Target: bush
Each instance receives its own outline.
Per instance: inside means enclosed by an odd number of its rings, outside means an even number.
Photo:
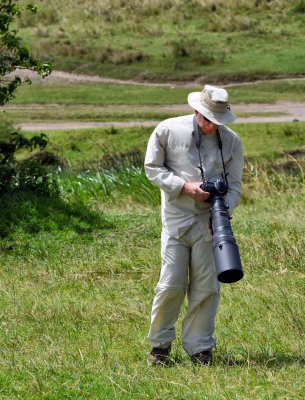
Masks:
[[[218,51],[213,50],[211,46],[202,44],[201,42],[195,39],[189,39],[181,35],[177,40],[169,42],[171,47],[173,56],[175,58],[176,62],[180,62],[181,59],[188,59],[194,62],[199,65],[208,65],[216,61],[224,62],[225,54],[222,50]]]
[[[18,162],[16,159],[16,154],[19,150],[24,149],[31,151],[37,148],[43,150],[47,146],[48,140],[47,136],[43,133],[28,139],[18,132],[6,132],[2,130],[0,145],[0,194],[21,190],[29,191],[40,194],[53,197],[59,195],[59,187],[54,167],[50,168],[44,161],[44,157],[33,158]]]
[[[57,178],[56,174],[51,169],[44,166],[38,160],[34,159],[29,159],[18,165],[17,172],[15,179],[15,187],[19,190],[25,191],[29,191],[37,194],[45,196],[54,197],[59,196],[60,192]]]

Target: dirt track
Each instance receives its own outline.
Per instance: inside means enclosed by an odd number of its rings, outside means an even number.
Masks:
[[[174,81],[166,83],[148,82],[143,82],[132,80],[125,80],[115,79],[99,76],[92,75],[78,74],[54,70],[52,74],[44,79],[47,81],[57,83],[65,81],[68,82],[98,82],[111,83],[121,85],[153,86],[164,87],[202,87],[202,78],[192,81]],[[233,82],[220,85],[223,87],[240,86],[249,85],[254,83],[267,82],[271,82],[277,80],[305,80],[305,77],[301,76],[303,77],[272,79],[260,80],[245,82]],[[10,74],[10,76],[17,75],[23,78],[27,76],[33,81],[37,80],[41,80],[41,77],[32,71],[26,70],[17,70]]]
[[[280,101],[274,104],[235,104],[232,111],[237,115],[237,119],[235,123],[256,123],[279,122],[305,121],[305,103],[297,103]],[[24,130],[30,130],[34,131],[89,128],[119,126],[117,127],[138,126],[155,126],[159,121],[141,121],[115,122],[81,122],[73,121],[61,122],[51,122],[45,123],[32,123],[20,124],[19,127]],[[127,84],[138,85],[172,87],[178,86],[189,87],[203,86],[198,81],[189,82],[153,83],[130,81],[126,81],[94,76],[73,74],[60,71],[54,71],[50,77],[44,78],[50,82],[105,82],[121,85]],[[154,109],[164,111],[168,110],[177,112],[178,115],[191,113],[190,107],[187,105],[155,106],[149,106],[150,110]],[[19,71],[14,73],[23,76],[29,75],[32,80],[42,79],[33,73],[28,71]],[[258,113],[261,115],[245,117],[238,117],[238,113]],[[234,83],[223,85],[225,87],[250,84],[254,82]],[[277,113],[283,115],[264,116],[263,113]],[[295,78],[295,80],[304,80],[305,78]]]
[[[305,121],[305,103],[278,102],[274,104],[238,104],[234,105],[233,110],[237,116],[237,119],[235,123],[256,123],[279,122]],[[131,121],[119,122],[115,121],[111,122],[88,122],[68,121],[66,122],[29,123],[27,123],[18,125],[18,127],[24,130],[36,131],[59,130],[74,129],[89,128],[108,127],[115,126],[119,127],[142,126],[155,126],[160,121]],[[164,112],[165,110],[176,111],[178,115],[187,114],[191,112],[189,105],[173,105],[171,106],[150,106],[150,109],[161,110]],[[268,116],[258,115],[260,116],[238,117],[238,113],[246,113],[258,113],[269,112],[283,113],[283,115]]]

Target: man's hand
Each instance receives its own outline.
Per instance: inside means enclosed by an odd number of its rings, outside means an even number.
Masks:
[[[183,187],[180,193],[191,197],[198,201],[200,201],[202,202],[208,199],[210,195],[210,193],[203,191],[200,187],[200,185],[203,183],[201,182],[186,182]]]

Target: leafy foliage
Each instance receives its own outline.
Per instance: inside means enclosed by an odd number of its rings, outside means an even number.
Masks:
[[[6,126],[5,137],[1,137],[0,146],[0,191],[1,193],[18,189],[28,190],[44,194],[51,195],[58,194],[58,186],[54,177],[38,160],[28,160],[23,163],[16,162],[16,152],[22,149],[31,151],[37,148],[44,149],[48,143],[48,139],[46,135],[42,133],[29,139],[20,133],[15,131],[10,133],[10,126]],[[24,45],[22,40],[17,31],[14,27],[16,18],[20,18],[23,9],[17,1],[7,0],[1,0],[0,6],[0,106],[11,100],[16,90],[23,81],[19,76],[7,77],[7,75],[19,68],[24,68],[34,70],[43,77],[49,74],[53,67],[50,63],[43,63],[37,60],[31,53],[27,46]],[[32,4],[27,4],[24,8],[26,12],[34,14],[37,12],[37,7]],[[30,82],[29,78],[25,78],[25,81]]]
[[[27,46],[23,44],[23,42],[16,29],[13,28],[14,23],[16,18],[20,18],[22,11],[21,7],[18,3],[18,1],[6,0],[2,0],[0,4],[0,48],[1,52],[0,57],[0,77],[4,77],[18,68],[24,68],[34,70],[43,77],[48,75],[54,67],[49,63],[44,63],[36,59],[32,54]],[[22,79],[18,76],[16,76],[11,79],[5,78],[0,79],[0,105],[4,105],[6,103],[12,98],[14,93],[22,82]],[[35,14],[37,10],[36,6],[29,4],[25,8],[26,12]],[[27,77],[24,81],[31,82]]]
[[[0,193],[22,190],[31,191],[40,194],[51,196],[58,195],[59,191],[56,176],[50,169],[42,164],[39,159],[34,158],[19,162],[16,159],[16,153],[20,150],[24,150],[32,151],[38,148],[38,149],[43,150],[47,146],[48,138],[44,133],[34,136],[29,139],[22,134],[14,130],[9,136],[9,139],[0,141]]]
[[[0,141],[0,166],[5,164],[14,162],[15,158],[15,154],[19,149],[23,148],[27,149],[31,151],[36,148],[44,149],[48,143],[48,139],[46,135],[42,132],[39,136],[35,136],[30,139],[27,138],[22,134],[16,131],[16,132],[11,133],[11,138],[9,142],[4,141]]]

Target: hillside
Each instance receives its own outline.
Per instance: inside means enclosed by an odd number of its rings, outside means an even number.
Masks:
[[[186,2],[182,0],[156,0],[144,1],[134,0],[76,1],[68,0],[63,3],[58,0],[49,1],[41,0],[38,4],[38,12],[36,16],[23,15],[19,22],[20,33],[38,56],[53,61],[56,69],[125,79],[150,80],[185,80],[196,79],[200,81],[219,82],[253,80],[264,77],[299,76],[304,73],[305,57],[303,50],[305,43],[305,1],[260,0],[250,1],[193,0]],[[27,0],[23,0],[19,3],[27,4]]]

